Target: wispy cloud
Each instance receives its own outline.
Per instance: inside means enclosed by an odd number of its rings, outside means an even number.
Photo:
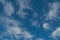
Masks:
[[[18,11],[17,13],[19,17],[22,17],[20,18],[25,19],[28,14],[22,11]]]
[[[57,11],[59,7],[59,3],[57,2],[53,2],[55,3],[51,3],[49,4],[50,8],[49,11],[47,15],[48,15],[46,19],[49,20],[53,19],[54,21],[56,17],[57,19],[57,13],[58,15]]]
[[[5,0],[0,0],[0,2],[4,3],[2,4],[6,3]]]
[[[32,9],[27,1],[30,1],[28,0],[17,0],[17,4],[19,5],[19,9],[17,13],[15,14],[19,14],[17,15],[23,19],[25,19],[28,14],[29,16],[29,14],[24,12],[23,10],[25,9],[29,9],[32,10]]]
[[[7,16],[11,16],[14,12],[14,8],[12,4],[13,3],[8,2],[10,3],[6,2],[8,3],[5,3],[4,8],[4,12],[5,12]]]
[[[22,30],[22,28],[16,27],[12,27],[8,29],[9,34],[11,34],[15,36],[17,38],[15,39],[20,39],[19,36],[16,35],[22,35],[21,38],[23,36],[24,39],[32,39],[34,36],[27,31],[26,30]]]
[[[37,40],[46,40],[43,38],[37,38]]]
[[[2,39],[4,39],[4,35],[6,36],[11,35],[11,39],[15,39],[13,38],[13,35],[17,40],[21,39],[19,37],[21,37],[22,38],[22,36],[23,36],[24,39],[29,39],[29,40],[32,39],[32,37],[34,37],[34,35],[30,34],[29,32],[25,30],[24,28],[21,28],[19,25],[20,25],[19,22],[13,19],[10,19],[10,18],[5,18],[4,16],[2,20],[4,21],[5,24],[5,27],[6,27],[6,31],[4,32],[0,35],[2,37]],[[3,20],[5,18],[6,20]],[[5,34],[8,34],[8,35]],[[3,34],[4,33],[4,35]],[[18,36],[18,35],[20,35]],[[21,36],[21,35],[23,35]],[[10,36],[9,36],[10,37]]]

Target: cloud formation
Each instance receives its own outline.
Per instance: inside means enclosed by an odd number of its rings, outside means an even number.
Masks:
[[[60,27],[58,27],[52,34],[53,37],[60,37]]]
[[[3,20],[3,19],[5,19],[5,17],[4,16],[2,20],[4,21],[5,24],[5,27],[6,27],[6,31],[4,32],[0,35],[2,37],[2,39],[4,39],[4,36],[8,36],[8,35],[11,35],[11,39],[14,39],[13,36],[18,40],[21,39],[19,37],[21,37],[22,38],[22,36],[23,36],[24,39],[32,39],[34,36],[31,34],[28,31],[24,30],[24,28],[22,28],[19,26],[19,22],[13,19],[10,19],[10,18],[6,18],[6,20]],[[5,34],[8,34],[8,35]],[[23,35],[21,36],[21,35]],[[4,34],[4,35],[3,34]],[[18,36],[19,35],[19,36]]]
[[[43,28],[47,30],[47,29],[50,30],[51,30],[51,25],[47,24],[49,23],[44,23],[43,26]]]
[[[13,3],[8,2],[6,3],[5,3],[4,7],[4,11],[6,14],[6,16],[11,16],[14,12],[14,8],[12,4]]]
[[[49,20],[55,20],[55,18],[59,17],[57,15],[58,13],[57,12],[59,8],[59,5],[60,3],[56,2],[52,3],[49,4],[50,8],[49,11],[47,15],[48,15],[46,19]]]

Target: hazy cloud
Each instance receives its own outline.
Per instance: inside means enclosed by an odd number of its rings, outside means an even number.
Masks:
[[[10,3],[7,2],[4,7],[4,10],[7,16],[11,16],[14,12],[14,9],[12,3],[8,2]]]

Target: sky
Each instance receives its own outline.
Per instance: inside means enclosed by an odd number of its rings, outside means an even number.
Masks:
[[[60,40],[60,0],[0,0],[0,40]]]

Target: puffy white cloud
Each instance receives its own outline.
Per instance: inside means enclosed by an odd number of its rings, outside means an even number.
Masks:
[[[10,3],[7,2],[4,6],[4,12],[5,12],[7,16],[11,16],[14,12],[14,8],[12,4],[13,3],[8,2]]]
[[[43,28],[47,30],[47,29],[50,30],[51,30],[51,25],[47,24],[49,23],[44,23],[43,26]]]
[[[54,40],[58,40],[58,37],[60,37],[60,28],[59,26],[56,30],[51,33],[50,37],[54,39]]]
[[[60,37],[60,27],[59,27],[54,31],[52,33],[52,37]]]

